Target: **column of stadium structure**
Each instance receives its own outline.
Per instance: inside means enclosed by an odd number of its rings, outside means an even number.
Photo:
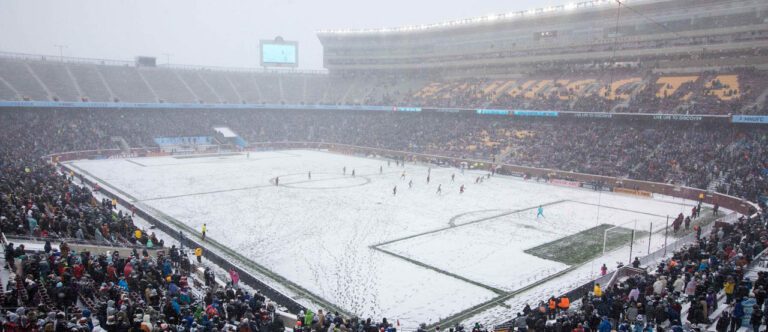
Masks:
[[[85,97],[83,92],[79,84],[75,78],[73,73],[71,71],[69,66],[65,63],[64,66],[66,72],[69,78],[76,90],[81,100]]]
[[[216,91],[212,85],[211,86],[200,73],[200,71],[194,71],[197,76],[210,91],[215,95],[218,100],[219,103],[223,103],[224,101],[220,94]]]
[[[142,73],[142,69],[141,68],[137,68],[137,73],[140,78],[145,84],[149,90],[152,94],[156,102],[157,102],[161,101],[158,95],[154,89]]]
[[[27,70],[38,84],[40,85],[47,95],[50,101],[51,100],[52,100],[54,95],[52,93],[49,89],[34,71],[31,67],[28,62],[25,61],[24,64]]]
[[[179,74],[177,70],[170,69],[168,70],[172,70],[174,75],[182,84],[188,91],[193,97],[196,102],[200,103],[204,102],[193,90],[188,84]]]
[[[279,101],[284,103],[285,101],[284,93],[283,80],[282,79],[283,75],[277,75],[278,79],[277,79],[279,91]]]

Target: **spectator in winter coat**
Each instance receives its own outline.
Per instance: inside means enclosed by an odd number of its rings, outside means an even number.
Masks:
[[[685,290],[685,294],[692,300],[692,299],[696,292],[697,284],[697,280],[693,277],[688,283],[686,286]]]
[[[750,318],[750,323],[752,327],[754,332],[758,332],[762,323],[763,319],[763,313],[761,309],[757,306],[755,306],[754,305],[752,314]]]
[[[736,299],[736,303],[734,305],[731,317],[730,332],[734,332],[740,328],[742,323],[742,319],[745,314],[741,301],[741,299]]]
[[[636,287],[634,287],[629,293],[628,297],[630,301],[637,301],[640,293],[638,288]]]
[[[232,282],[233,286],[237,287],[239,283],[239,275],[237,271],[234,268],[230,268],[229,272],[230,278]]]
[[[124,268],[124,277],[129,279],[133,271],[133,267],[131,263],[127,263]]]
[[[766,297],[768,294],[764,288],[765,287],[761,285],[757,287],[758,288],[754,291],[755,301],[756,299],[756,304],[758,307],[762,307],[765,302]]]
[[[679,277],[674,281],[673,286],[673,291],[679,293],[677,294],[682,294],[684,290],[685,284],[684,279],[683,277]]]
[[[735,283],[733,277],[729,276],[727,280],[723,285],[723,289],[726,296],[726,304],[730,304],[732,302],[735,289]]]
[[[629,306],[626,310],[625,315],[625,319],[630,322],[634,322],[636,319],[639,311],[638,310],[637,306],[633,305],[629,305]]]
[[[518,332],[525,332],[527,331],[527,327],[526,316],[524,316],[520,313],[518,313],[518,315],[515,321],[515,328],[516,326]]]
[[[727,332],[730,322],[731,318],[730,314],[731,313],[726,310],[724,311],[723,311],[716,324],[716,331],[719,332]]]
[[[611,332],[612,328],[612,326],[608,318],[609,317],[603,317],[601,322],[598,327],[598,331],[601,332]]]
[[[660,278],[653,283],[653,289],[654,295],[661,295],[665,288],[666,284],[664,281],[665,276],[661,276]]]
[[[593,289],[593,293],[595,297],[599,298],[602,297],[603,293],[601,287],[599,283],[596,283]]]

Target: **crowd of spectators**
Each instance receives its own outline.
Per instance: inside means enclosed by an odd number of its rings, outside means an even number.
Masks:
[[[57,151],[120,148],[109,138],[122,137],[130,147],[155,147],[154,137],[197,136],[213,136],[213,126],[228,126],[249,142],[302,141],[338,143],[483,160],[491,160],[513,164],[668,183],[704,189],[712,189],[751,200],[759,199],[768,184],[765,177],[766,154],[763,148],[768,132],[759,126],[726,126],[702,123],[684,125],[657,121],[582,119],[515,119],[510,117],[423,113],[336,111],[231,111],[223,112],[212,110],[110,110],[96,111],[74,110],[39,110],[34,112],[10,111],[0,113],[0,128],[11,141],[18,141],[29,145],[20,147],[31,156]],[[17,172],[23,169],[23,162],[16,165]]]
[[[0,322],[4,331],[226,331],[230,330],[271,332],[284,330],[281,320],[275,318],[275,305],[258,293],[250,293],[230,281],[223,286],[206,277],[205,286],[194,287],[195,268],[186,254],[174,245],[169,248],[153,233],[135,226],[130,212],[119,210],[114,202],[108,199],[99,199],[72,174],[58,172],[56,166],[45,161],[43,155],[50,152],[72,149],[96,149],[105,147],[110,132],[121,125],[102,121],[112,119],[87,116],[54,115],[57,120],[47,120],[45,116],[32,120],[17,113],[4,113],[2,123],[5,138],[0,142],[0,230],[9,237],[31,241],[45,241],[43,248],[25,248],[23,244],[8,243],[5,247],[3,268],[8,269],[8,280],[3,280],[5,292],[0,292]],[[103,252],[77,251],[79,244],[111,246],[116,249]]]
[[[668,113],[675,114],[761,114],[755,102],[768,87],[768,75],[765,71],[743,68],[719,72],[707,71],[690,74],[658,74],[642,67],[604,68],[570,68],[566,66],[555,69],[541,69],[532,74],[510,80],[474,79],[438,80],[428,84],[401,101],[401,105],[417,105],[428,107],[485,108],[594,112]],[[721,83],[717,77],[736,75],[738,86]],[[679,77],[693,78],[678,86],[665,82]]]
[[[768,247],[766,212],[753,216],[743,216],[734,224],[718,223],[708,235],[697,236],[697,241],[676,251],[671,258],[661,261],[658,265],[643,267],[637,259],[632,265],[642,269],[642,273],[636,274],[610,286],[595,284],[592,290],[575,305],[571,306],[567,297],[553,297],[532,307],[527,305],[517,318],[504,325],[510,330],[525,331],[567,331],[582,332],[597,331],[601,332],[620,331],[644,332],[649,331],[704,331],[711,325],[719,332],[733,332],[739,329],[746,318],[750,323],[746,327],[758,332],[761,326],[768,325],[768,317],[762,314],[768,309],[765,299],[768,288],[768,274],[758,271],[756,280],[750,280],[747,269],[757,256]]]
[[[112,201],[95,199],[89,189],[79,186],[71,174],[60,174],[40,157],[55,151],[117,148],[110,137],[121,136],[132,146],[151,147],[153,136],[204,136],[214,126],[227,125],[250,141],[321,141],[483,159],[497,159],[525,165],[704,186],[718,177],[751,201],[766,188],[763,172],[766,131],[758,127],[720,128],[707,125],[676,126],[657,123],[541,120],[515,121],[509,118],[454,114],[425,114],[338,112],[235,111],[229,112],[173,110],[161,111],[11,110],[0,112],[0,129],[8,136],[0,144],[0,225],[7,234],[31,235],[61,242],[56,250],[50,242],[42,253],[8,247],[5,259],[13,273],[3,303],[20,309],[5,315],[6,329],[19,331],[36,326],[41,329],[65,327],[86,330],[89,323],[109,331],[122,331],[148,324],[158,330],[209,330],[227,328],[276,331],[284,328],[274,317],[274,308],[259,294],[249,294],[232,283],[222,289],[206,276],[206,289],[195,291],[190,278],[191,263],[173,247],[167,256],[151,256],[151,248],[163,246],[163,241],[144,231],[139,237],[130,215],[115,209]],[[758,218],[746,218],[733,225],[722,225],[694,245],[678,252],[649,275],[637,276],[617,286],[596,292],[581,303],[581,310],[561,314],[554,321],[543,318],[550,313],[548,305],[525,311],[525,325],[535,330],[555,326],[552,331],[563,331],[565,327],[603,330],[600,324],[612,324],[612,329],[653,322],[657,326],[681,324],[680,298],[693,301],[686,320],[703,323],[715,304],[714,295],[723,288],[736,290],[732,298],[741,298],[767,284],[764,277],[752,283],[743,278],[743,267],[767,245],[763,214]],[[389,329],[391,323],[347,318],[320,312],[304,312],[297,329],[305,331],[325,329],[362,331]],[[115,242],[138,247],[127,258],[116,254],[78,252],[71,250],[65,239]],[[738,304],[734,304],[733,313],[738,316]]]

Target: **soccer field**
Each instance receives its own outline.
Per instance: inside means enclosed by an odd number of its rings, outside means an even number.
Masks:
[[[567,261],[546,260],[546,254],[528,254],[527,250],[592,229],[636,222],[641,230],[651,223],[661,225],[670,216],[691,210],[681,201],[642,198],[525,181],[517,178],[497,176],[476,185],[475,179],[486,172],[468,171],[464,174],[453,168],[431,168],[431,182],[426,184],[429,167],[410,163],[403,168],[379,159],[348,156],[318,151],[291,150],[220,156],[164,157],[78,161],[71,164],[106,185],[135,198],[136,203],[148,206],[199,230],[207,222],[208,236],[329,301],[362,317],[386,317],[409,325],[435,321],[528,285],[568,268]],[[544,217],[536,218],[536,209],[543,205]],[[466,185],[466,193],[459,194],[461,184]],[[437,186],[442,185],[442,194],[436,194]]]

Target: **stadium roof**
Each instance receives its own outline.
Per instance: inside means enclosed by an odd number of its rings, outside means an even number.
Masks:
[[[604,8],[619,1],[615,0],[592,0],[590,1],[574,2],[562,5],[504,13],[494,14],[478,17],[447,21],[437,23],[385,28],[361,29],[330,29],[317,31],[318,35],[378,34],[389,33],[402,33],[426,31],[463,26],[481,25],[534,17],[547,14],[556,15],[563,13],[567,13],[578,10],[591,10]],[[621,3],[626,3],[632,1],[632,3],[645,2],[651,2],[654,0],[622,0]]]

